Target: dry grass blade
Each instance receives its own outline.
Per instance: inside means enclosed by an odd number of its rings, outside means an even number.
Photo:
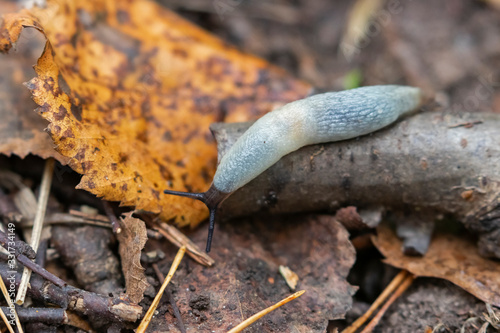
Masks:
[[[500,330],[500,314],[499,312],[495,312],[491,304],[486,303],[486,306],[488,314],[483,313],[483,315],[486,321],[497,330]]]
[[[54,158],[50,158],[46,160],[40,188],[40,193],[37,205],[36,215],[35,216],[31,239],[31,246],[35,252],[37,251],[41,234],[51,186],[55,162]],[[25,267],[23,273],[16,297],[16,304],[23,305],[31,274],[31,270]]]
[[[159,232],[172,243],[179,247],[182,245],[186,246],[189,256],[199,263],[205,266],[209,267],[213,265],[215,261],[209,256],[204,252],[186,236],[175,227],[166,223],[161,223],[159,228],[155,229]]]
[[[485,323],[484,323],[478,331],[478,333],[487,333],[487,329],[489,325],[489,323],[487,322]]]
[[[0,316],[4,322],[6,326],[10,333],[15,333],[11,325],[2,309],[0,309]]]
[[[228,333],[235,333],[240,332],[252,324],[259,319],[283,305],[299,297],[305,293],[305,289],[300,291],[293,294],[273,305],[261,311],[245,320],[235,327],[231,329]]]
[[[2,278],[0,276],[0,288],[7,302],[8,306],[12,309],[14,309],[14,313],[17,327],[18,327],[18,332],[23,333],[23,330],[16,311],[15,312],[15,307],[9,295],[9,293],[6,287]],[[4,320],[8,328],[9,326],[11,330],[12,328],[6,318]],[[4,315],[5,317],[5,314],[3,314],[2,319]]]
[[[371,316],[375,311],[389,296],[403,282],[408,275],[408,272],[405,270],[401,270],[393,279],[389,284],[379,296],[373,303],[367,311],[353,323],[348,327],[341,332],[343,333],[353,333],[365,323]]]
[[[170,281],[178,267],[186,251],[186,246],[182,246],[177,253],[168,274],[163,283],[160,289],[147,312],[138,328],[137,327],[136,333],[141,333],[145,332],[159,303],[160,300],[166,287]]]
[[[375,327],[379,322],[389,307],[412,283],[415,278],[415,275],[408,274],[403,281],[396,290],[382,307],[372,320],[368,324],[361,333],[368,333],[372,332]]]

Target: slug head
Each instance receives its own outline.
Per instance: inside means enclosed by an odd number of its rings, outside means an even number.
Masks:
[[[164,190],[164,193],[174,195],[186,197],[198,200],[202,202],[206,205],[209,210],[209,227],[206,248],[207,253],[211,251],[211,246],[215,224],[216,213],[219,206],[231,193],[225,193],[220,191],[212,185],[206,192],[197,193],[183,192],[178,191]]]

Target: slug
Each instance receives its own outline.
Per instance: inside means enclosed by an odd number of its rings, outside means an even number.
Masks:
[[[400,117],[417,110],[423,102],[423,94],[419,88],[394,85],[381,85],[364,87],[338,92],[332,92],[315,95],[289,103],[268,113],[256,121],[235,143],[220,161],[210,187],[206,192],[194,193],[165,190],[164,193],[188,197],[202,201],[209,208],[209,227],[206,252],[210,252],[215,222],[216,212],[220,204],[235,191],[249,182],[274,164],[284,156],[306,145],[344,140],[364,135],[378,130],[394,122]]]

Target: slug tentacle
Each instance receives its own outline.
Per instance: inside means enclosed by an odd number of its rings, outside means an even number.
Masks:
[[[174,195],[186,197],[198,200],[202,202],[206,205],[209,210],[209,227],[206,248],[206,253],[210,252],[212,239],[215,226],[215,222],[216,212],[219,206],[231,193],[224,193],[219,190],[212,185],[206,192],[194,193],[168,190],[164,190],[164,193]]]
[[[265,115],[255,122],[235,143],[221,159],[209,191],[201,193],[188,193],[165,190],[165,193],[189,197],[204,202],[210,210],[210,218],[209,235],[207,241],[207,253],[210,249],[217,207],[232,193],[256,177],[286,155],[306,145],[350,139],[376,131],[392,123],[400,117],[417,110],[423,102],[421,89],[406,86],[386,85],[365,87],[345,91],[320,94],[287,104]]]

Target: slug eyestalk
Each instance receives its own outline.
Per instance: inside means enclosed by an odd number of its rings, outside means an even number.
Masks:
[[[206,252],[209,253],[211,249],[211,245],[215,226],[215,222],[216,212],[219,206],[231,193],[224,193],[218,190],[212,185],[206,192],[195,193],[176,191],[164,190],[164,194],[168,194],[180,196],[198,200],[202,202],[206,205],[209,210],[209,225],[206,248]]]

